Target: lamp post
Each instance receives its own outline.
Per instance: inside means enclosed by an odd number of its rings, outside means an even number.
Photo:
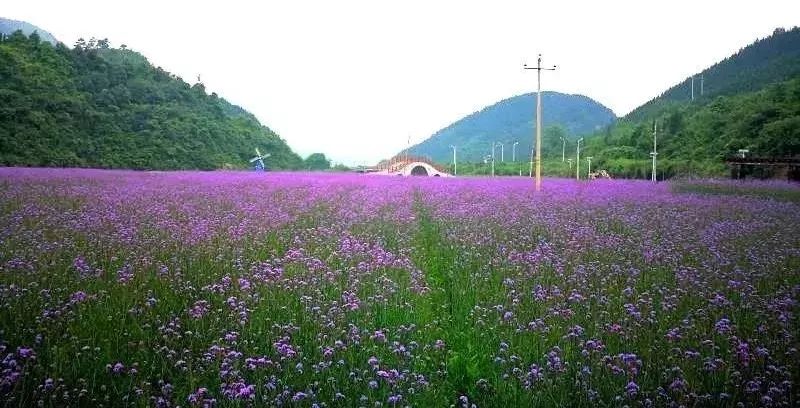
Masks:
[[[652,157],[652,169],[651,182],[657,182],[657,169],[656,165],[657,157],[657,122],[654,121],[653,140],[653,150],[650,154]]]
[[[565,160],[565,138],[560,136],[560,138],[562,142],[562,164]]]
[[[593,157],[591,156],[587,156],[586,159],[588,163],[588,174],[590,178],[591,172],[591,162]]]
[[[492,142],[491,150],[491,176],[494,177],[495,173],[495,163],[494,165],[495,159],[495,142]]]
[[[500,142],[497,142],[497,146],[498,144],[501,148],[501,162],[504,162],[504,144]]]
[[[512,146],[512,162],[515,162],[515,154],[516,146],[520,143],[517,141],[515,141]]]
[[[454,175],[457,175],[457,165],[456,146],[454,145],[450,145],[450,146],[453,150],[453,161],[454,171]]]
[[[524,69],[533,69],[537,70],[537,97],[536,120],[535,151],[536,155],[535,159],[536,165],[536,175],[535,188],[537,192],[540,191],[541,185],[541,74],[542,70],[547,70],[554,71],[556,68],[555,64],[552,68],[542,68],[541,63],[542,59],[540,54],[539,54],[536,68],[524,65]]]
[[[534,155],[534,151],[532,148],[531,151],[530,162],[529,177],[533,177],[533,171]]]
[[[585,139],[581,138],[577,141],[577,147],[576,168],[576,180],[580,180],[580,164],[579,166],[580,160],[580,143]]]

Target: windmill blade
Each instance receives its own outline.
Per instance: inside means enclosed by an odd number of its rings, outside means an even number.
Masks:
[[[261,157],[257,157],[250,159],[249,162],[252,163],[253,163],[257,161],[261,160]]]
[[[262,155],[257,147],[256,146],[255,150],[257,154],[258,157],[261,157]]]
[[[260,157],[262,157],[263,158],[267,158],[272,156],[270,155],[272,154],[268,153],[266,154]]]

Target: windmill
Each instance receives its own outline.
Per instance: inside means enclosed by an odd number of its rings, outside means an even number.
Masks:
[[[271,156],[272,155],[268,153],[264,155],[261,154],[258,148],[254,148],[257,155],[254,158],[250,159],[250,163],[254,163],[254,170],[257,171],[262,171],[266,170],[266,167],[263,160]]]

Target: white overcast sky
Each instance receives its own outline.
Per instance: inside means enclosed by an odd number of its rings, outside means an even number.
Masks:
[[[800,0],[723,1],[479,1],[329,1],[150,1],[68,1],[4,0],[0,6],[0,16],[33,23],[71,46],[78,37],[107,37],[115,48],[123,43],[145,55],[152,62],[194,84],[199,73],[206,88],[247,109],[284,138],[302,156],[322,151],[336,162],[370,165],[403,149],[409,138],[413,144],[462,117],[507,97],[536,90],[535,72],[522,70],[523,63],[535,64],[537,53],[542,53],[546,65],[556,64],[560,69],[543,75],[543,89],[588,95],[622,115],[678,82],[779,28],[800,25]]]

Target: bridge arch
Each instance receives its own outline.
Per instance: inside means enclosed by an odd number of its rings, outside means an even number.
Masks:
[[[428,172],[426,168],[423,166],[418,165],[414,167],[410,170],[410,175],[415,176],[428,176]]]
[[[454,177],[442,168],[431,162],[427,158],[414,156],[402,155],[404,156],[396,156],[391,159],[382,161],[376,166],[372,168],[363,170],[363,172],[374,175],[420,176],[437,177]]]
[[[405,176],[440,176],[438,177],[446,176],[450,176],[446,173],[441,172],[434,167],[428,163],[420,161],[414,161],[408,163],[401,168],[399,173]]]

